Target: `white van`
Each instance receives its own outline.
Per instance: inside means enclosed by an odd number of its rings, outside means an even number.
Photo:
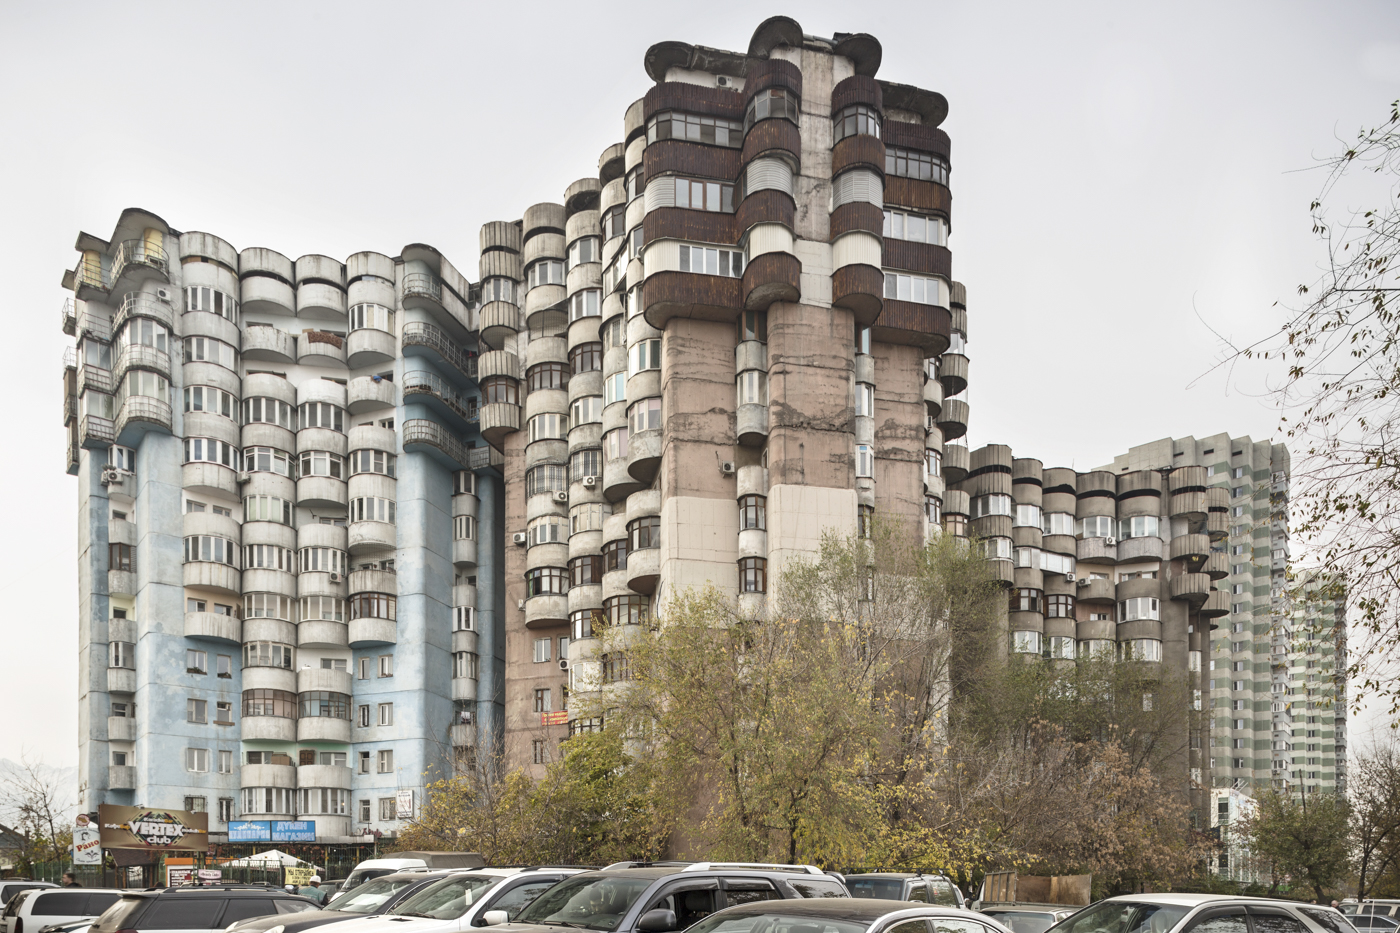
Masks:
[[[463,852],[405,851],[389,857],[366,860],[359,863],[340,886],[332,902],[366,881],[399,871],[430,868],[439,869],[473,869],[485,867],[485,862],[479,854]]]
[[[6,906],[0,921],[4,933],[37,933],[41,927],[97,917],[121,898],[122,891],[115,889],[61,888],[42,888],[19,892]]]

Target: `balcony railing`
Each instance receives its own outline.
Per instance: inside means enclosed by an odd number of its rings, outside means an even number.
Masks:
[[[64,399],[63,420],[64,427],[68,425],[74,420],[77,415],[78,406],[76,397],[72,395],[65,395]]]
[[[75,288],[87,286],[106,291],[105,279],[102,272],[100,260],[95,260],[82,259],[73,270]]]
[[[447,428],[435,422],[425,419],[413,419],[405,422],[403,426],[402,441],[406,450],[411,445],[426,445],[436,448],[461,467],[470,470],[486,469],[491,463],[491,449],[487,447],[468,448],[456,439]]]
[[[404,298],[415,297],[424,297],[441,304],[442,300],[442,288],[441,281],[435,276],[430,273],[407,273],[403,279],[403,294]]]
[[[163,248],[147,241],[138,239],[125,241],[119,246],[112,260],[110,282],[115,283],[132,267],[141,266],[148,267],[157,271],[163,276],[168,275],[168,263]]]
[[[402,327],[403,345],[424,346],[437,352],[445,362],[469,379],[476,380],[478,371],[478,359],[474,356],[470,356],[440,328],[428,322],[409,322]]]
[[[134,422],[154,423],[169,430],[172,422],[171,407],[168,403],[161,400],[144,396],[129,396],[122,403],[118,418],[118,435],[122,433],[128,425]]]
[[[111,395],[114,391],[114,381],[111,371],[91,364],[84,363],[78,370],[78,390],[80,394],[85,391],[91,390]]]
[[[423,372],[418,372],[404,375],[404,383],[402,391],[405,401],[412,395],[426,395],[438,401],[450,411],[469,423],[475,423],[478,419],[478,410],[474,399],[468,399],[462,396],[454,386],[435,374]]]
[[[85,447],[108,446],[114,442],[115,437],[114,422],[109,419],[91,415],[82,416],[80,424],[80,444]]]
[[[63,332],[69,336],[76,336],[76,299],[72,298],[67,298],[63,303],[61,310],[61,327]]]
[[[129,318],[133,315],[145,316],[161,322],[167,329],[174,331],[174,312],[170,305],[140,293],[130,292],[125,295],[112,323],[112,332],[119,331]]]

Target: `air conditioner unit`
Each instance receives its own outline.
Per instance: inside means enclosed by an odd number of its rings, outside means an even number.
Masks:
[[[1065,574],[1066,583],[1067,582],[1073,583],[1077,580],[1073,572],[1069,572]]]
[[[1088,585],[1091,581],[1091,578],[1081,578],[1077,581],[1080,586]]]
[[[122,479],[120,471],[115,468],[104,468],[101,474],[101,484],[105,486],[109,486],[113,484],[120,483]]]
[[[597,477],[592,475],[582,477],[582,485],[586,488],[594,488],[597,484]]]
[[[1112,536],[1105,538],[1105,542],[1106,546],[1116,546],[1118,542],[1116,538]]]
[[[569,661],[566,659],[559,659],[558,666],[561,671],[567,671],[569,667]]]
[[[735,474],[735,464],[731,461],[724,461],[720,463],[720,471],[723,475],[730,476]]]
[[[251,477],[249,472],[238,472],[237,481],[240,484],[245,484],[249,482]]]
[[[342,579],[342,574],[335,572],[331,572],[329,575],[330,582],[335,583],[339,583]]]
[[[564,491],[556,491],[553,495],[554,502],[567,503],[569,499],[568,493]]]
[[[731,80],[726,76],[716,76],[716,83],[718,87],[731,87]]]
[[[156,297],[161,301],[168,304],[172,302],[172,295],[170,290],[165,288],[156,289]]]
[[[524,546],[527,542],[527,534],[522,532],[518,533],[513,533],[512,538],[513,544],[519,546]]]

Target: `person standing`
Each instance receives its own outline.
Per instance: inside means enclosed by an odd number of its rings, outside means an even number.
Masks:
[[[297,893],[310,898],[323,905],[325,900],[325,892],[320,890],[320,886],[321,880],[319,876],[313,875],[309,880],[308,885],[300,888]]]
[[[78,888],[82,887],[82,885],[76,881],[75,875],[71,871],[63,873],[61,880],[61,887]]]

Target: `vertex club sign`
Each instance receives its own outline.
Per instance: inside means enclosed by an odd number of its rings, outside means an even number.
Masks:
[[[103,849],[132,849],[150,851],[185,851],[206,852],[208,847],[207,813],[156,808],[109,805],[99,805],[99,818],[101,845]]]

